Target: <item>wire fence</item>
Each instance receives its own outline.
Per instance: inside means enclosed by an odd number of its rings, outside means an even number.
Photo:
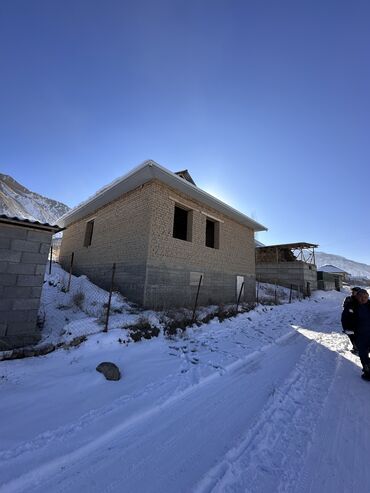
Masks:
[[[259,279],[256,280],[256,303],[265,303],[274,304],[291,303],[295,301],[302,301],[303,299],[311,297],[311,283],[307,281],[299,283],[292,283],[288,286],[279,285],[277,281],[273,283],[266,282]]]
[[[66,266],[66,270],[59,269],[57,275],[53,275],[53,267],[55,260],[55,252],[51,246],[47,271],[49,275],[48,282],[58,288],[60,298],[58,309],[64,313],[60,316],[61,324],[68,319],[68,310],[79,309],[89,316],[97,318],[104,333],[108,331],[111,316],[132,307],[116,288],[115,284],[116,268],[115,263],[103,267],[102,277],[105,281],[106,290],[101,288],[89,281],[86,276],[74,276],[74,269],[75,257],[72,251]],[[255,302],[263,304],[274,304],[291,303],[295,301],[300,301],[311,294],[310,283],[292,284],[288,287],[281,286],[276,283],[266,283],[257,278],[256,283]],[[237,313],[241,310],[250,309],[251,303],[244,302],[245,283],[241,282],[238,286],[234,304],[227,303],[228,310]],[[198,315],[199,301],[203,286],[203,274],[200,274],[190,312],[191,323],[195,322]]]

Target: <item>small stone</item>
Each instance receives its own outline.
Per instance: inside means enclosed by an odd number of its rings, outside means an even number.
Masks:
[[[113,380],[115,381],[120,380],[121,376],[120,370],[119,369],[114,363],[108,362],[101,362],[96,368],[96,370],[104,375],[107,380]]]

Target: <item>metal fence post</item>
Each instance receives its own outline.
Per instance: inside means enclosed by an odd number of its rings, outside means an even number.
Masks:
[[[290,287],[289,302],[290,304],[292,301],[292,296],[293,286],[291,283]]]
[[[199,281],[197,291],[194,307],[192,317],[192,322],[191,322],[193,325],[195,318],[195,314],[197,306],[199,294],[201,284],[203,276],[202,274],[199,279]]]
[[[71,257],[70,263],[70,267],[68,283],[66,292],[69,292],[70,288],[72,273],[73,269],[74,253],[75,252],[72,252]]]
[[[49,275],[51,275],[52,266],[53,252],[53,245],[51,244],[50,248],[50,252],[49,269]]]
[[[236,312],[238,312],[239,305],[241,296],[244,286],[245,282],[243,281],[240,289],[237,301]]]
[[[103,331],[104,332],[108,332],[108,326],[110,313],[111,301],[113,289],[114,280],[116,264],[114,262],[112,268],[111,284],[109,294],[107,309],[107,313],[106,318],[105,327]]]
[[[259,301],[259,279],[257,279],[257,283],[256,298],[256,302],[258,305]]]

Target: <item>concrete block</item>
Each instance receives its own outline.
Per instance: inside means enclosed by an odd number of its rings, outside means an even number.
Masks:
[[[24,274],[28,275],[36,273],[35,272],[35,266],[34,264],[14,263],[8,263],[7,271],[8,273],[17,274]]]
[[[0,274],[4,273],[8,271],[8,262],[4,261],[1,261],[0,264]]]
[[[29,230],[27,236],[27,240],[32,241],[36,241],[50,244],[51,242],[52,234],[48,232],[43,231]]]
[[[23,227],[12,225],[4,225],[3,223],[0,227],[0,238],[15,239],[25,239],[27,236],[27,229]]]
[[[8,323],[8,325],[12,322],[26,322],[29,320],[28,315],[28,311],[26,310],[8,310],[6,311],[1,311],[0,314],[0,321],[3,323]]]
[[[3,322],[0,322],[0,337],[2,337],[6,335],[7,329],[7,324]]]
[[[0,277],[0,285],[5,286],[15,286],[16,284],[17,279],[17,275],[15,274],[2,273]]]
[[[21,255],[21,261],[25,263],[43,264],[42,263],[46,264],[47,258],[47,254],[25,252],[24,252]]]
[[[6,298],[8,299],[23,298],[21,299],[29,298],[31,297],[32,289],[35,289],[34,288],[22,286],[11,286],[13,287],[8,287],[6,290]]]
[[[29,252],[38,253],[39,251],[40,246],[37,242],[24,240],[17,239],[13,239],[11,242],[11,249],[17,251]]]
[[[18,275],[17,281],[17,285],[20,286],[25,286],[38,287],[42,285],[43,281],[43,276],[41,275]]]
[[[42,287],[32,287],[31,290],[31,298],[35,298],[40,299],[41,294],[42,290]]]
[[[13,305],[13,300],[5,299],[0,299],[0,311],[7,310],[11,310]]]
[[[42,275],[44,276],[47,266],[48,267],[47,265],[43,263],[36,266],[35,274],[38,275]]]
[[[14,335],[23,335],[28,334],[32,335],[32,334],[36,333],[37,329],[36,325],[34,322],[30,321],[14,321],[8,323],[8,328],[7,335],[11,336]]]
[[[38,310],[39,306],[39,299],[24,299],[22,300],[14,300],[13,305],[13,309],[21,311],[26,310],[34,310],[34,309]]]
[[[19,251],[14,251],[7,249],[0,249],[0,261],[19,262],[20,262],[22,253]]]
[[[39,248],[39,252],[42,253],[49,254],[50,250],[50,242],[46,243],[42,243]]]
[[[28,310],[28,320],[33,322],[33,323],[37,324],[38,314],[39,309],[36,309],[32,310]]]
[[[11,240],[8,238],[1,238],[0,236],[0,248],[7,249],[9,249],[11,244]]]
[[[26,333],[21,335],[16,334],[11,335],[7,334],[4,338],[0,339],[0,350],[6,350],[18,348],[30,345],[36,344],[40,339],[40,333]]]

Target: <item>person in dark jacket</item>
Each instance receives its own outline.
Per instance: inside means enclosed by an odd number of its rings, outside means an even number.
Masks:
[[[370,360],[369,356],[370,346],[370,306],[369,295],[367,291],[363,289],[361,289],[356,296],[358,303],[354,311],[355,339],[363,369],[363,373],[362,378],[370,381]]]
[[[346,297],[343,303],[343,309],[341,319],[342,324],[343,332],[347,334],[352,344],[351,353],[358,355],[358,351],[355,340],[354,311],[358,303],[356,296],[361,289],[360,287],[353,287],[351,296]]]

